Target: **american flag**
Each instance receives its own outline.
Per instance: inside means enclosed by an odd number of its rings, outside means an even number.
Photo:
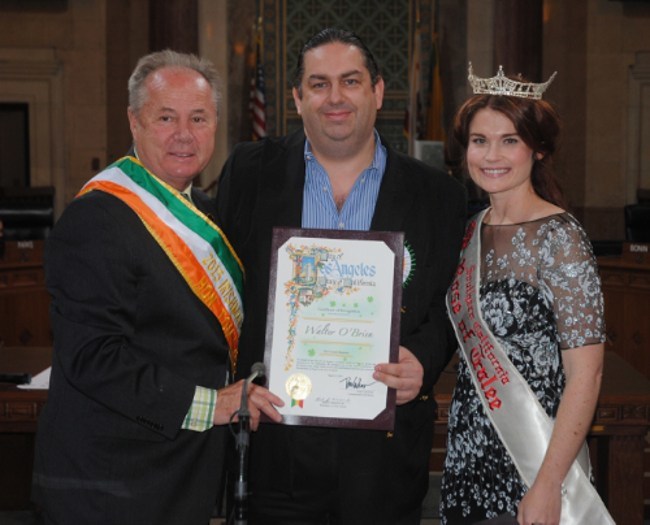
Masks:
[[[261,35],[259,31],[257,33],[255,68],[251,81],[249,106],[252,128],[252,140],[258,140],[266,136],[266,113],[265,90],[264,71],[261,54]]]

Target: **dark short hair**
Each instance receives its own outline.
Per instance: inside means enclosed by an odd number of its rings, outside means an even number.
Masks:
[[[366,67],[369,72],[372,86],[375,86],[381,77],[381,73],[378,65],[371,51],[361,39],[358,35],[351,31],[330,27],[322,30],[310,38],[303,46],[298,56],[297,62],[292,81],[292,87],[296,88],[301,96],[301,85],[304,73],[304,57],[307,52],[320,46],[332,43],[341,43],[351,45],[358,48],[361,52],[364,58],[364,62]]]
[[[496,95],[474,95],[463,104],[454,117],[451,136],[446,148],[447,161],[450,167],[466,169],[466,154],[469,143],[470,125],[477,112],[482,109],[488,108],[501,113],[512,122],[517,133],[523,141],[533,152],[543,154],[541,159],[534,159],[531,175],[531,179],[534,190],[542,198],[561,207],[565,207],[565,200],[554,172],[552,156],[557,151],[560,128],[560,118],[553,106],[546,101],[512,96]]]

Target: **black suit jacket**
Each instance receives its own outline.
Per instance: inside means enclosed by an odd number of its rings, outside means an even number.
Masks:
[[[228,348],[217,320],[196,297],[135,213],[117,198],[96,190],[74,200],[65,210],[46,245],[46,284],[52,296],[51,317],[55,337],[50,390],[37,433],[33,498],[57,524],[150,524],[207,525],[222,481],[225,429],[215,427],[203,434],[179,429],[192,401],[196,384],[217,389],[224,385],[229,365]],[[214,203],[198,190],[193,191],[194,202],[207,213],[214,213]]]
[[[370,229],[381,231],[403,231],[414,260],[414,273],[403,288],[400,344],[412,351],[424,366],[424,382],[419,399],[397,409],[395,431],[387,437],[385,432],[369,431],[339,431],[358,452],[354,459],[376,465],[374,471],[384,486],[366,495],[360,495],[370,507],[398,515],[419,506],[426,491],[434,412],[433,386],[456,346],[444,305],[444,297],[457,264],[466,215],[464,190],[454,179],[414,159],[388,149],[388,159]],[[245,318],[240,345],[238,370],[245,376],[253,363],[263,359],[269,278],[271,235],[273,226],[300,227],[305,173],[303,132],[298,132],[286,137],[238,145],[224,167],[217,196],[219,222],[244,264],[246,273],[245,296]],[[274,483],[278,488],[290,491],[300,485],[301,474],[296,457],[305,442],[314,439],[300,437],[305,429],[265,425],[253,437],[251,448],[251,486]]]

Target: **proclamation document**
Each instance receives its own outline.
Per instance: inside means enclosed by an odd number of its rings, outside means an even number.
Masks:
[[[269,389],[284,399],[285,406],[278,409],[283,416],[283,424],[392,430],[394,424],[395,408],[395,391],[372,378],[375,364],[398,361],[399,329],[404,250],[404,241],[402,232],[371,232],[274,228],[271,258],[271,268],[266,336],[265,357]]]

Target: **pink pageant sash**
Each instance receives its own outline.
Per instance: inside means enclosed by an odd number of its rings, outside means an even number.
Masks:
[[[479,301],[481,225],[487,209],[469,223],[463,243],[463,249],[455,278],[447,295],[447,307],[460,347],[460,354],[466,361],[473,383],[487,415],[526,485],[531,486],[543,461],[553,429],[554,422],[546,413],[527,383],[508,358],[506,353],[492,334],[482,318]],[[563,484],[561,525],[596,525],[615,524],[589,479],[590,466],[587,448],[584,444],[581,451],[569,470]]]

